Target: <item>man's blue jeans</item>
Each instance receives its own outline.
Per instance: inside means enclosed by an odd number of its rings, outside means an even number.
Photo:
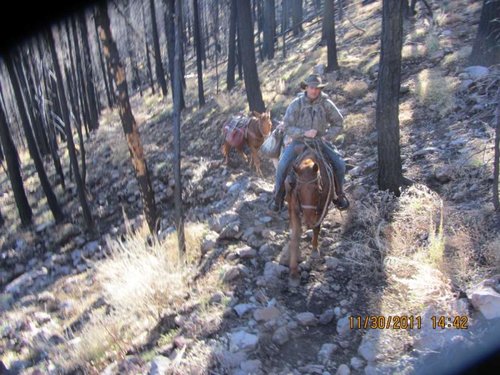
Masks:
[[[303,144],[298,140],[294,140],[285,148],[279,160],[279,163],[276,172],[274,195],[276,199],[281,200],[284,195],[284,182],[290,165],[298,155],[296,151],[296,146]],[[342,188],[344,182],[345,172],[345,162],[334,146],[327,142],[323,142],[324,146],[322,150],[330,160],[334,172],[339,185]]]

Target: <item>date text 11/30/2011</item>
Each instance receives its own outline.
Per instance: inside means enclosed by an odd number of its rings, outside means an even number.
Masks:
[[[350,329],[415,329],[422,329],[423,320],[421,316],[410,315],[392,316],[375,315],[371,316],[367,315],[368,316],[349,316],[349,325]],[[443,329],[447,328],[458,329],[468,329],[468,316],[464,315],[465,316],[446,316],[433,316],[430,318],[430,322],[433,329]]]

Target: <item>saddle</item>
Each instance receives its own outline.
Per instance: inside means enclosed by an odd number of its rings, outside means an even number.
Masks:
[[[225,123],[224,127],[225,141],[231,146],[236,148],[240,148],[243,144],[245,139],[246,133],[250,120],[251,119],[245,116],[240,115],[238,116],[233,116]]]

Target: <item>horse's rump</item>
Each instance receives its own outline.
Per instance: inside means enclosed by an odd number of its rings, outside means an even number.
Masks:
[[[229,145],[233,147],[238,148],[242,147],[245,140],[245,135],[250,119],[244,116],[233,116],[224,124],[223,131],[225,136],[225,140]]]

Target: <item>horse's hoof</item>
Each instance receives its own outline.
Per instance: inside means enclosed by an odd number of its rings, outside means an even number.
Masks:
[[[300,286],[300,276],[296,276],[298,277],[289,277],[289,283],[288,283],[290,288],[296,288]]]
[[[316,249],[315,251],[313,248],[313,250],[310,257],[313,259],[318,259],[320,256],[320,252]]]

